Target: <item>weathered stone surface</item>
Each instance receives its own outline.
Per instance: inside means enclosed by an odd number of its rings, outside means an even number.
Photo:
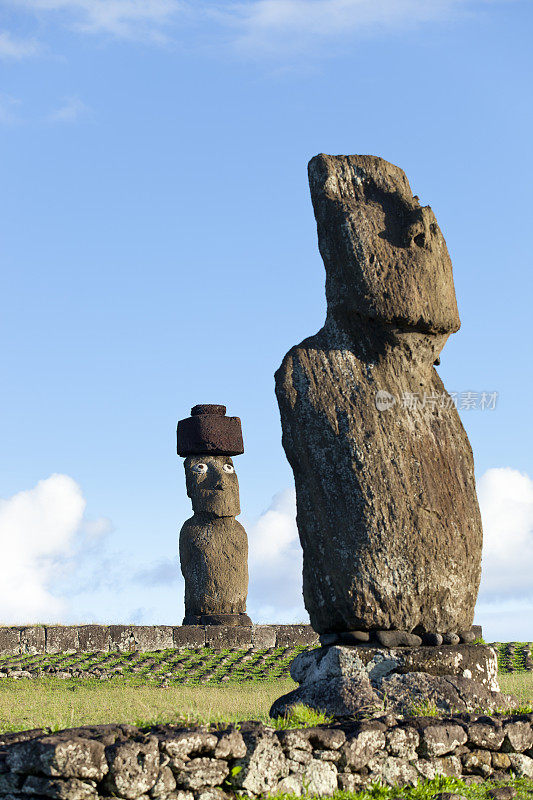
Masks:
[[[219,740],[214,751],[215,758],[233,759],[246,757],[246,745],[240,732],[236,730],[224,734],[223,733]]]
[[[212,614],[236,614],[245,612],[248,586],[248,544],[245,529],[234,517],[240,513],[238,480],[231,457],[212,455],[190,455],[185,460],[187,494],[192,500],[194,515],[184,523],[180,533],[179,547],[181,568],[185,581],[185,620]]]
[[[303,579],[304,600],[314,628],[319,633],[353,630],[421,630],[440,633],[471,629],[480,575],[482,530],[475,490],[471,448],[455,408],[433,366],[449,334],[459,329],[451,265],[444,240],[430,207],[421,207],[401,169],[375,156],[318,156],[309,163],[309,178],[321,252],[326,268],[327,321],[320,332],[289,351],[275,377],[283,429],[283,446],[294,473],[297,496],[297,523],[304,556]],[[402,398],[416,396],[425,402],[402,402]]]
[[[29,626],[21,629],[20,634],[20,649],[21,653],[36,654],[45,652],[46,640],[45,630],[44,626],[37,625],[35,626]]]
[[[205,647],[205,630],[203,626],[198,626],[188,625],[186,626],[175,626],[173,629],[173,647],[179,649],[196,648]]]
[[[265,625],[254,625],[252,629],[252,643],[254,649],[266,649],[275,647],[276,641],[276,630],[275,626]]]
[[[78,646],[81,651],[109,651],[110,647],[110,635],[108,626],[98,625],[84,625],[78,627]]]
[[[374,781],[379,780],[386,784],[396,786],[415,785],[418,781],[420,776],[415,766],[406,759],[387,755],[386,753],[380,753],[377,757],[373,758],[368,762],[367,766],[370,771],[370,778]]]
[[[95,800],[98,796],[95,786],[83,781],[73,778],[68,779],[48,778],[30,775],[26,779],[22,788],[22,792],[27,795],[35,795],[43,797],[53,798],[53,800]]]
[[[376,631],[375,636],[379,644],[388,648],[392,648],[401,646],[414,647],[419,647],[422,643],[422,638],[416,635],[405,631],[391,630],[386,631]]]
[[[179,786],[189,789],[196,790],[206,786],[215,786],[220,785],[229,774],[229,768],[226,762],[220,759],[205,757],[198,757],[189,761],[182,767],[177,775],[177,782]]]
[[[46,735],[41,730],[3,734],[0,743],[0,795],[8,800],[22,800],[26,797],[40,797],[55,800],[93,800],[112,796],[135,800],[228,800],[235,793],[256,797],[282,792],[310,796],[329,796],[338,788],[353,792],[377,781],[396,787],[439,776],[462,777],[467,784],[508,780],[512,773],[533,779],[533,759],[529,753],[506,753],[475,744],[478,739],[496,747],[496,740],[480,726],[501,730],[508,726],[522,748],[529,727],[533,726],[533,714],[514,715],[466,713],[453,717],[404,717],[387,713],[377,719],[349,718],[332,724],[300,729],[276,730],[255,721],[243,722],[240,729],[205,726],[188,729],[157,725],[145,733],[131,725],[88,726]],[[493,800],[510,800],[511,794],[494,794]]]
[[[356,771],[361,769],[366,766],[373,755],[384,748],[385,744],[385,727],[379,723],[375,722],[369,722],[362,725],[359,731],[348,739],[342,748],[343,761],[341,763],[345,770],[351,770]]]
[[[332,677],[340,677],[347,678],[358,673],[363,669],[375,680],[391,673],[425,672],[434,675],[455,675],[473,679],[494,691],[500,690],[497,680],[497,657],[494,649],[483,645],[452,647],[391,648],[365,647],[352,648],[336,645],[302,652],[291,663],[291,677],[299,683]]]
[[[491,800],[511,800],[517,795],[517,791],[514,787],[510,786],[503,786],[501,787],[497,787],[488,791],[487,795],[493,799]]]
[[[510,753],[509,758],[511,762],[511,767],[518,777],[525,777],[533,779],[533,758],[522,754],[514,753]]]
[[[420,738],[418,732],[414,729],[410,727],[397,727],[388,731],[386,736],[387,744],[387,751],[393,756],[410,760],[416,759],[416,752],[419,745]]]
[[[160,744],[162,752],[166,754],[170,759],[171,765],[178,767],[186,760],[200,756],[214,755],[218,742],[217,736],[211,732],[205,731],[192,730],[179,733],[171,733],[162,739]]]
[[[321,797],[332,795],[338,789],[337,778],[337,770],[334,764],[322,761],[312,761],[306,768],[303,777],[303,784],[306,788],[306,793],[312,796]]]
[[[467,740],[467,734],[463,727],[454,723],[435,722],[422,727],[420,731],[420,743],[418,751],[422,757],[437,757],[445,755],[457,749],[460,745],[464,745]]]
[[[460,676],[435,676],[420,672],[413,672],[405,674],[393,674],[384,678],[381,683],[380,690],[391,708],[396,711],[412,713],[419,703],[432,702],[439,711],[449,713],[466,711],[471,712],[481,708],[492,710],[514,709],[519,705],[517,699],[496,691],[492,691],[482,684]]]
[[[502,748],[503,752],[517,752],[521,753],[533,747],[533,729],[531,723],[527,721],[513,721],[504,723],[503,728],[505,736]]]
[[[470,744],[488,750],[499,750],[504,740],[505,734],[501,725],[497,726],[492,721],[486,722],[478,720],[468,726],[468,740]]]
[[[300,653],[291,664],[291,677],[302,685],[275,701],[270,712],[273,717],[285,715],[293,706],[302,703],[334,716],[357,713],[363,709],[380,708],[385,703],[391,712],[412,713],[417,704],[434,703],[437,709],[446,712],[473,711],[481,707],[490,710],[516,707],[516,700],[500,693],[497,681],[497,661],[494,649],[480,645],[463,645],[459,648],[445,647],[394,648],[352,647],[334,645]]]
[[[13,772],[58,777],[101,780],[108,770],[103,743],[89,738],[78,737],[74,734],[67,739],[56,735],[36,739],[16,744],[11,747],[6,757],[6,763]]]
[[[510,759],[508,754],[499,752],[492,752],[492,765],[495,770],[508,770],[511,765]]]
[[[20,629],[2,626],[0,629],[0,652],[7,654],[16,654],[20,653],[21,640],[20,633]]]
[[[150,791],[150,796],[154,798],[163,798],[176,789],[176,781],[173,772],[169,766],[165,766],[160,769],[156,782]]]
[[[303,792],[303,783],[301,777],[293,774],[292,774],[282,779],[278,782],[277,793],[284,793],[297,796],[301,796]]]
[[[318,644],[318,636],[311,626],[307,625],[274,625],[276,632],[276,647],[288,647],[292,646]]]
[[[297,705],[302,704],[332,716],[337,717],[355,714],[365,709],[373,709],[381,705],[381,700],[374,691],[367,674],[362,674],[348,679],[334,678],[325,679],[303,684],[298,688],[278,698],[271,707],[270,716],[274,718],[285,716]]]
[[[462,757],[463,772],[466,774],[478,774],[488,778],[493,772],[491,756],[490,752],[485,750],[477,749],[464,754]]]
[[[46,626],[46,653],[61,653],[74,652],[79,650],[78,629],[70,626]]]
[[[173,626],[157,625],[151,626],[136,626],[132,627],[132,633],[135,643],[135,649],[141,651],[154,651],[174,648],[174,643],[173,630]]]
[[[210,626],[206,626],[206,646],[215,649],[222,649],[226,647],[242,649],[251,646],[252,640],[251,627],[237,627],[221,625],[214,625]]]
[[[243,738],[247,747],[247,753],[245,757],[234,762],[234,767],[240,767],[239,771],[231,776],[231,782],[234,788],[256,795],[272,792],[277,787],[279,780],[288,776],[289,772],[286,758],[278,739],[271,730],[254,727],[243,731]]]
[[[127,741],[106,747],[106,756],[109,767],[109,772],[106,778],[106,786],[112,793],[128,800],[132,800],[148,792],[155,785],[159,771],[159,755],[158,742],[155,737],[151,737],[146,741]]]

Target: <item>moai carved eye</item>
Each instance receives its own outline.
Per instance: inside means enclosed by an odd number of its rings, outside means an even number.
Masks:
[[[234,473],[234,468],[231,464],[227,463],[226,462],[223,466],[223,470],[227,473]]]
[[[193,471],[199,474],[204,474],[206,473],[208,468],[206,463],[198,463],[192,467],[192,471]]]

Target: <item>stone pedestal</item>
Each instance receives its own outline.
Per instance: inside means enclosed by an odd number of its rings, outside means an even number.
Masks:
[[[299,688],[277,699],[270,710],[272,717],[285,716],[296,704],[303,704],[334,717],[349,716],[363,712],[423,713],[425,708],[434,708],[441,713],[449,713],[482,710],[487,712],[517,707],[517,701],[509,695],[502,694],[497,679],[497,656],[493,648],[485,645],[461,645],[457,646],[382,648],[364,645],[355,647],[331,646],[303,652],[291,664],[291,677],[300,684]]]

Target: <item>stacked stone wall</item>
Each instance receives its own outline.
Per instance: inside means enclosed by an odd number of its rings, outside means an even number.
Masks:
[[[395,717],[391,715],[312,728],[276,730],[253,721],[226,728],[207,726],[188,729],[160,726],[143,730],[127,724],[77,728],[48,735],[38,730],[0,736],[0,797],[18,800],[38,796],[63,800],[92,800],[113,796],[127,800],[221,800],[236,791],[254,797],[282,792],[326,796],[339,789],[355,791],[377,780],[390,785],[409,785],[441,775],[463,778],[470,784],[492,779],[505,780],[514,775],[533,779],[533,714],[508,716],[462,715],[451,717]]]

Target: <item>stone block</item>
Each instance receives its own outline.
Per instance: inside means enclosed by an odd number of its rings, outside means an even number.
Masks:
[[[20,653],[33,654],[45,653],[46,643],[46,632],[44,626],[31,626],[20,629]]]
[[[131,626],[117,625],[109,625],[110,643],[110,650],[122,652],[132,651],[136,650],[136,645]]]
[[[110,650],[110,636],[109,627],[101,625],[81,625],[78,629],[79,650],[89,652],[106,652]]]
[[[203,626],[188,625],[184,626],[173,626],[173,647],[177,649],[195,649],[205,647],[205,630]]]
[[[303,645],[319,645],[319,636],[310,625],[275,625],[276,633],[276,646],[279,647],[283,646],[288,647]]]
[[[152,652],[153,651],[171,649],[174,647],[173,626],[153,625],[155,626],[133,626],[131,630],[135,643],[135,650]]]
[[[74,626],[61,626],[46,626],[46,653],[58,653],[75,652],[79,649],[78,628]]]
[[[218,650],[229,648],[237,648],[241,649],[250,648],[252,644],[252,628],[248,627],[233,627],[219,625],[221,626],[206,626],[205,630],[206,646]]]
[[[20,630],[12,627],[0,627],[0,652],[7,655],[10,654],[20,654]]]
[[[257,650],[273,648],[276,644],[276,626],[260,625],[254,625],[252,632],[252,641],[253,649]]]

